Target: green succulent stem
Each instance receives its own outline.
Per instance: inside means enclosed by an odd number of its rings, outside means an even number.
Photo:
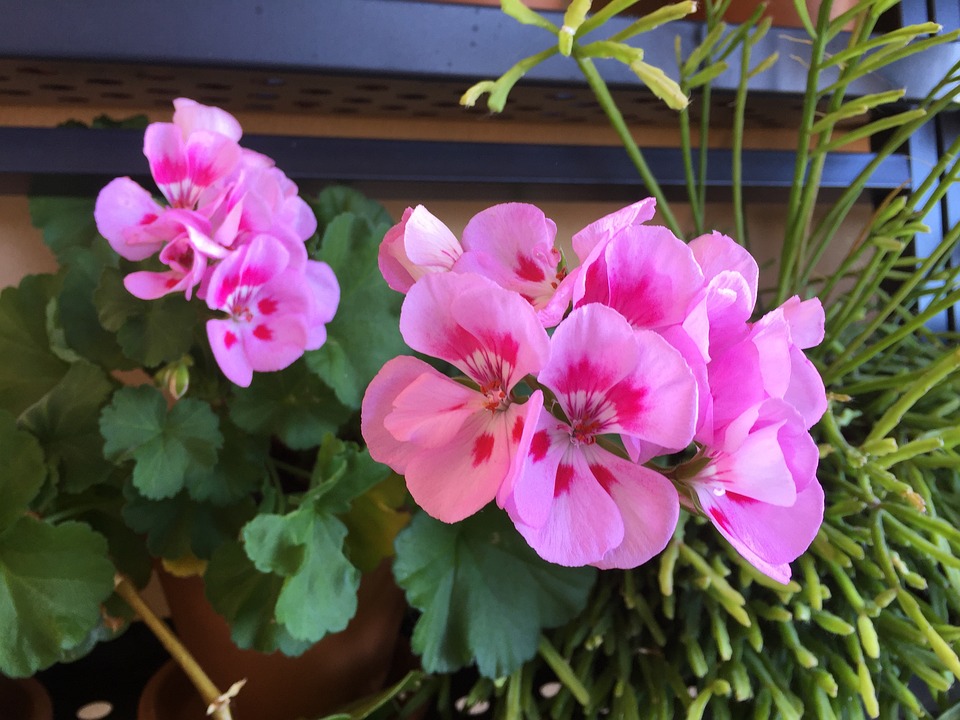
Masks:
[[[656,198],[658,211],[662,216],[666,225],[678,236],[682,236],[682,230],[667,201],[662,189],[650,169],[620,110],[612,96],[607,85],[593,63],[591,59],[579,56],[574,52],[576,61],[586,80],[637,170],[648,191]]]

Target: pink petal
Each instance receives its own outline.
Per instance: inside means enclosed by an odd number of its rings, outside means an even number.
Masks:
[[[410,458],[421,451],[417,446],[397,440],[385,427],[385,417],[393,411],[393,403],[397,396],[417,378],[424,374],[430,374],[440,381],[449,379],[421,360],[407,356],[401,356],[389,360],[371,381],[365,392],[361,408],[361,432],[372,457],[377,461],[388,465],[400,474],[404,473]]]
[[[500,507],[505,507],[513,493],[513,490],[525,471],[526,460],[531,448],[543,412],[543,392],[538,389],[533,392],[521,406],[521,414],[514,419],[511,431],[511,441],[517,443],[512,451],[512,460],[510,469],[498,491],[497,502]]]
[[[634,226],[625,229],[605,246],[602,263],[598,261],[595,267],[586,267],[582,298],[574,294],[575,307],[590,302],[600,302],[618,310],[634,327],[656,329],[683,322],[703,290],[703,276],[689,248],[666,228],[655,226]]]
[[[407,486],[416,503],[433,517],[444,522],[456,522],[475,513],[495,498],[501,485],[510,472],[516,443],[512,436],[512,430],[518,417],[523,414],[522,406],[514,404],[502,412],[479,411],[467,418],[458,432],[446,446],[422,450],[410,458],[405,471]]]
[[[588,225],[573,236],[572,242],[575,253],[582,263],[597,246],[605,244],[624,228],[642,224],[652,219],[655,214],[656,202],[654,198],[645,199],[614,212]]]
[[[420,270],[407,256],[404,244],[405,227],[414,209],[408,207],[405,211],[400,222],[389,229],[386,233],[379,247],[378,254],[378,266],[387,284],[391,289],[405,294],[410,288],[419,276]]]
[[[308,260],[305,267],[305,278],[310,289],[311,309],[309,314],[307,350],[313,350],[322,346],[326,339],[326,333],[325,324],[332,320],[338,308],[340,296],[340,287],[332,268],[324,262]]]
[[[796,500],[797,488],[778,439],[779,424],[752,430],[735,451],[728,453],[720,453],[701,474],[702,480],[710,484],[714,492],[729,492],[761,502],[781,506],[792,506]]]
[[[670,481],[655,471],[629,462],[608,453],[596,452],[597,462],[590,467],[595,476],[617,505],[623,519],[624,537],[621,544],[610,550],[599,561],[592,563],[603,569],[618,568],[627,569],[636,567],[646,562],[663,550],[674,532],[679,515],[679,502],[677,492]]]
[[[207,291],[207,304],[212,309],[225,309],[232,296],[239,291],[249,292],[262,286],[282,272],[288,264],[289,254],[279,240],[267,235],[258,235],[248,244],[236,249],[220,262],[213,271]]]
[[[814,365],[802,352],[796,345],[790,348],[790,357],[789,384],[782,397],[798,411],[804,420],[805,427],[809,428],[816,424],[826,411],[827,407],[826,393],[822,378]]]
[[[495,380],[505,383],[504,391],[510,389],[517,380],[540,369],[549,352],[549,340],[534,311],[521,297],[478,275],[451,273],[426,275],[409,290],[401,311],[400,329],[407,344],[413,349],[449,361],[481,385]]]
[[[249,322],[235,325],[241,330],[241,337],[246,355],[253,370],[260,372],[271,372],[285,369],[303,355],[307,336],[304,317],[296,314],[270,316],[259,316]]]
[[[823,519],[824,495],[819,482],[813,482],[802,492],[798,494],[796,502],[791,507],[781,507],[765,504],[729,493],[719,497],[705,489],[697,493],[705,513],[719,531],[744,558],[760,570],[784,583],[790,578],[788,567],[784,576],[782,565],[791,562],[804,552],[816,536]]]
[[[658,334],[644,330],[633,330],[625,319],[613,309],[596,303],[576,308],[558,327],[552,339],[550,361],[540,375],[540,382],[554,390],[567,416],[575,425],[579,422],[592,429],[593,434],[624,433],[673,450],[682,449],[691,441],[696,424],[698,404],[696,382],[681,354]]]
[[[607,552],[622,545],[625,533],[624,524],[619,507],[593,474],[584,453],[568,444],[568,449],[557,465],[549,515],[545,523],[538,527],[528,526],[517,517],[512,518],[518,530],[537,553],[547,561],[567,566],[580,566],[600,562]]]
[[[420,272],[449,271],[462,253],[461,244],[447,227],[421,205],[418,205],[407,219],[403,239],[404,252],[412,264],[424,270]]]
[[[697,237],[688,244],[703,273],[704,278],[707,283],[725,273],[732,273],[743,279],[744,303],[752,313],[757,296],[759,269],[755,259],[748,251],[729,237],[717,232]],[[744,320],[749,318],[749,312]]]
[[[172,188],[176,191],[187,176],[187,167],[185,155],[185,142],[181,130],[171,123],[151,123],[145,130],[143,151],[148,160],[153,178],[169,201],[173,202],[168,192]]]
[[[801,349],[805,349],[819,345],[824,337],[825,318],[823,308],[818,298],[802,301],[796,295],[784,302],[780,309],[790,328],[791,338],[794,344]]]
[[[431,373],[423,373],[408,384],[393,400],[393,410],[384,417],[384,426],[397,440],[412,443],[422,448],[433,448],[449,444],[470,416],[483,410],[482,397],[479,393],[449,378]]]
[[[251,383],[253,370],[244,351],[243,343],[233,321],[214,319],[208,321],[206,326],[209,342],[216,361],[226,377],[235,384],[242,387],[248,387]]]
[[[547,413],[541,413],[523,460],[523,467],[514,484],[509,509],[514,520],[532,528],[542,527],[549,519],[553,504],[558,467],[570,447],[570,427]]]
[[[172,270],[164,272],[139,271],[131,273],[124,277],[124,287],[134,296],[143,300],[154,300],[171,293],[183,291],[189,286],[189,282],[181,272]]]
[[[240,141],[242,134],[242,130],[238,121],[230,114],[220,108],[203,105],[187,98],[178,98],[173,101],[175,111],[173,117],[173,122],[181,131],[185,137],[191,133],[200,130],[214,131],[226,136],[234,141]]]
[[[98,230],[120,256],[133,261],[140,261],[158,252],[164,246],[164,241],[149,234],[146,230],[163,212],[163,208],[155,202],[147,191],[129,178],[115,178],[98,193],[94,213]]]
[[[541,309],[548,304],[559,284],[557,269],[562,257],[554,246],[556,226],[538,207],[524,203],[507,203],[491,207],[475,215],[468,223],[463,232],[464,253],[454,268],[456,272],[475,272],[491,279],[499,285],[520,294],[536,308]]]

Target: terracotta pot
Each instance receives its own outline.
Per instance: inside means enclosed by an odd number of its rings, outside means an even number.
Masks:
[[[203,594],[203,584],[200,578],[175,578],[165,573],[160,575],[177,635],[218,687],[225,690],[244,677],[248,681],[232,706],[235,720],[288,720],[327,714],[353,700],[376,691],[383,686],[391,665],[404,609],[402,594],[393,581],[389,565],[385,564],[365,577],[360,588],[357,614],[344,632],[328,636],[300,657],[291,658],[278,653],[268,655],[236,648],[231,641],[228,624],[213,609]],[[176,666],[165,666],[151,681],[140,699],[139,720],[202,720],[206,715],[198,696]]]
[[[38,681],[32,678],[22,679],[11,679],[0,675],[0,716],[5,720],[53,720],[53,708],[50,698],[45,689]]]

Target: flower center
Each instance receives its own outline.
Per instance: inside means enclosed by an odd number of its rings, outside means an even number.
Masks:
[[[575,446],[586,445],[593,445],[596,441],[596,435],[600,425],[598,421],[592,420],[585,421],[581,419],[576,421],[571,430],[570,435],[571,441]]]
[[[506,410],[510,403],[510,399],[508,395],[504,390],[499,380],[493,380],[488,383],[481,385],[480,390],[485,395],[484,407],[492,412]]]

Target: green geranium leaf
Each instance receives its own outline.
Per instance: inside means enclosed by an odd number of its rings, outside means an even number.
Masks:
[[[84,524],[70,522],[55,526],[25,516],[0,536],[0,670],[10,676],[28,676],[54,663],[84,642],[100,621],[100,606],[113,592],[114,568],[107,558],[107,542]]]
[[[118,257],[105,241],[98,238],[90,248],[82,247],[71,248],[64,253],[63,263],[66,268],[58,304],[59,321],[66,343],[76,352],[94,363],[113,368],[131,369],[137,365],[123,355],[115,334],[104,328],[99,321],[98,312],[93,297],[104,269],[117,267]]]
[[[5,288],[0,295],[0,355],[3,359],[0,369],[0,408],[17,415],[44,395],[59,382],[70,366],[51,350],[47,329],[46,308],[58,290],[60,278],[50,275],[37,275],[24,278],[18,287]]]
[[[238,647],[268,653],[279,651],[291,656],[301,655],[314,643],[293,638],[286,627],[276,621],[274,611],[286,579],[276,574],[258,572],[238,541],[221,544],[211,559],[204,576],[207,597],[216,611],[227,619],[231,628],[231,637]]]
[[[397,535],[410,521],[410,513],[400,510],[407,498],[406,488],[403,478],[391,473],[386,480],[354,500],[348,512],[340,517],[348,529],[346,544],[348,556],[353,564],[364,573],[374,570],[382,560],[394,554],[394,541]]]
[[[318,446],[326,433],[334,433],[350,416],[350,411],[339,402],[330,389],[306,369],[301,361],[282,371],[270,373],[256,373],[249,388],[235,388],[230,404],[230,418],[242,429],[253,434],[276,435],[288,448],[305,449]]]
[[[243,531],[244,548],[258,570],[282,576],[284,580],[275,608],[276,619],[295,639],[316,642],[328,633],[343,631],[355,613],[360,574],[342,552],[347,529],[341,521],[332,515],[306,505],[287,515],[260,515],[248,524]]]
[[[152,569],[152,561],[146,547],[146,536],[131,529],[122,519],[121,512],[126,500],[123,494],[124,476],[115,468],[111,467],[109,474],[102,478],[100,483],[78,494],[59,493],[49,512],[68,514],[74,519],[87,524],[107,540],[109,556],[119,572],[129,577],[140,587],[147,585]],[[117,604],[122,608],[125,603],[117,597]],[[132,612],[127,608],[123,615],[128,615]]]
[[[377,258],[379,245],[388,225],[371,225],[367,219],[346,212],[332,220],[324,234],[318,258],[328,263],[336,274],[342,292],[336,316],[327,326],[327,341],[321,348],[306,355],[311,370],[332,387],[343,404],[354,409],[359,408],[365,388],[388,359],[409,352],[399,332],[399,312],[402,296],[390,289],[379,272]]]
[[[200,503],[191,499],[186,491],[168,499],[152,501],[139,494],[131,484],[124,488],[126,502],[122,510],[122,516],[131,529],[147,535],[147,547],[152,556],[175,560],[190,555],[203,559],[209,559],[217,548],[226,542],[237,537],[243,525],[255,515],[256,509],[251,500],[226,507],[220,507],[207,503]]]
[[[42,231],[44,242],[57,257],[59,264],[64,264],[64,257],[71,249],[79,247],[89,247],[99,235],[94,218],[95,198],[86,198],[51,196],[38,196],[29,198],[29,209],[33,225]]]
[[[224,441],[218,427],[218,418],[206,402],[189,398],[181,399],[168,412],[165,398],[155,387],[146,386],[122,388],[115,393],[112,402],[102,411],[99,428],[105,440],[104,454],[114,461],[134,460],[133,483],[146,498],[156,500],[173,497],[184,487],[186,473],[193,467],[211,468],[217,462],[217,451]]]
[[[354,443],[342,440],[331,435],[326,435],[318,452],[312,475],[311,484],[316,490],[313,495],[326,511],[336,514],[348,510],[353,500],[384,481],[390,473],[389,468],[374,461],[367,450]]]
[[[117,340],[125,356],[144,367],[155,367],[164,363],[178,360],[189,351],[193,343],[193,333],[198,324],[198,309],[202,303],[188,303],[183,296],[176,294],[149,301],[140,300],[129,293],[123,285],[122,272],[113,268],[107,268],[102,274],[94,296],[99,320],[103,327],[116,333]]]
[[[366,220],[373,227],[380,225],[392,226],[392,220],[383,206],[353,188],[342,186],[331,186],[324,189],[313,199],[305,198],[317,217],[319,234],[323,235],[328,225],[343,213],[349,213]]]
[[[567,622],[583,609],[597,574],[594,568],[566,568],[545,562],[521,539],[504,512],[489,508],[457,524],[447,525],[420,513],[397,538],[394,571],[399,584],[405,589],[409,603],[423,612],[413,632],[412,648],[422,655],[423,668],[429,672],[450,672],[475,661],[482,675],[493,678],[509,675],[535,655],[541,630]]]
[[[4,466],[0,474],[0,533],[21,517],[42,487],[46,474],[43,453],[37,441],[32,435],[17,428],[15,418],[7,412],[0,410],[0,457]]]
[[[49,464],[56,474],[61,488],[69,493],[77,493],[103,480],[111,471],[111,465],[103,456],[103,442],[98,423],[101,406],[105,403],[113,389],[113,385],[99,368],[86,362],[77,362],[72,365],[58,384],[38,402],[29,408],[21,418],[22,426],[32,432],[42,444]]]
[[[261,488],[268,477],[269,445],[267,437],[247,435],[228,421],[223,421],[220,426],[224,436],[224,442],[216,465],[211,468],[194,465],[189,468],[185,480],[187,491],[194,500],[224,506],[239,502]]]

